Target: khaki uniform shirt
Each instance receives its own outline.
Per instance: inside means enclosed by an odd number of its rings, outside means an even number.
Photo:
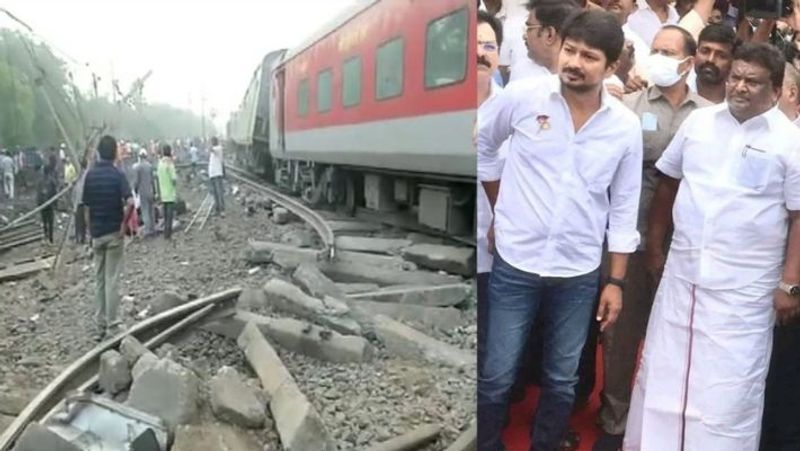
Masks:
[[[642,193],[640,198],[639,211],[637,226],[641,239],[638,249],[642,251],[645,247],[647,224],[647,216],[658,180],[658,171],[655,164],[669,144],[680,126],[688,115],[695,109],[714,105],[690,90],[681,104],[674,109],[657,86],[652,85],[648,89],[628,94],[623,97],[623,102],[640,117],[643,133],[643,154]]]

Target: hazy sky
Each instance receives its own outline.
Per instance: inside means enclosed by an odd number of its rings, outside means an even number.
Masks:
[[[0,0],[0,5],[19,17],[50,44],[76,61],[73,67],[80,67],[79,88],[88,92],[91,87],[91,71],[102,77],[100,92],[111,93],[111,73],[120,80],[120,87],[125,93],[135,79],[152,69],[153,73],[145,84],[144,97],[149,102],[163,102],[201,112],[201,96],[205,96],[206,113],[212,108],[218,111],[217,126],[224,125],[230,112],[237,107],[257,65],[267,52],[280,48],[292,48],[355,0],[11,0]],[[0,13],[0,26],[17,27],[6,15]]]

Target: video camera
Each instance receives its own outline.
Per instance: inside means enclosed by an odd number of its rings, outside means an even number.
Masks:
[[[789,16],[794,12],[794,0],[744,0],[744,15],[748,17],[771,19],[777,19]]]

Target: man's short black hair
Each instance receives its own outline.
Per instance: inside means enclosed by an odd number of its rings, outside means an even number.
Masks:
[[[782,88],[785,69],[785,61],[782,53],[774,46],[764,43],[760,43],[748,42],[740,46],[734,54],[733,61],[743,61],[749,63],[755,64],[767,70],[770,75],[770,79],[773,88]]]
[[[733,29],[728,26],[720,24],[708,24],[699,34],[697,42],[698,46],[705,42],[710,42],[725,45],[729,45],[732,53],[735,51],[739,43],[739,41]]]
[[[498,19],[487,12],[479,9],[478,14],[478,24],[485,23],[489,24],[493,30],[496,36],[496,42],[499,48],[502,44],[503,38],[503,28],[501,23]]]
[[[537,21],[544,27],[552,27],[557,33],[561,33],[566,20],[572,15],[580,11],[580,6],[572,0],[529,0],[527,7],[529,11],[533,11]]]
[[[104,135],[100,140],[98,144],[97,151],[101,159],[109,161],[113,161],[117,155],[117,142],[115,138],[109,135]]]
[[[621,54],[625,40],[622,30],[616,17],[609,12],[596,10],[589,10],[580,12],[569,17],[563,27],[561,34],[562,40],[570,39],[580,41],[593,48],[601,50],[607,59],[607,66],[616,62]]]
[[[162,155],[168,157],[170,157],[172,154],[172,150],[170,145],[168,144],[164,144],[162,147]]]
[[[684,54],[688,56],[695,56],[697,49],[697,44],[693,36],[686,30],[680,26],[671,24],[663,26],[659,32],[666,29],[669,30],[674,30],[678,32],[682,35],[684,44],[683,47]]]
[[[211,138],[211,143],[214,147],[215,146],[219,144],[218,138],[215,136]]]

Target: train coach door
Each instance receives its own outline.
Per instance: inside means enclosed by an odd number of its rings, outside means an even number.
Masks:
[[[282,156],[285,155],[286,146],[285,139],[285,71],[281,68],[276,74],[276,88],[277,92],[276,99],[276,109],[275,114],[277,125],[277,140],[278,148]]]

